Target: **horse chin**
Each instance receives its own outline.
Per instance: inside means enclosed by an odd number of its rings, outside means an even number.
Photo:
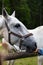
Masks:
[[[24,46],[20,46],[22,47],[19,49],[24,50],[26,51],[24,52],[32,53],[36,51],[36,50],[33,51],[32,49]]]
[[[31,53],[37,53],[38,49],[36,48],[37,49],[32,49],[27,47],[26,50],[26,52]]]

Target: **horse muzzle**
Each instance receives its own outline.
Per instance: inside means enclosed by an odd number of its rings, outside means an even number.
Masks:
[[[36,42],[28,39],[27,37],[26,39],[22,40],[22,43],[20,45],[20,49],[25,50],[27,51],[25,52],[35,52],[37,48]]]

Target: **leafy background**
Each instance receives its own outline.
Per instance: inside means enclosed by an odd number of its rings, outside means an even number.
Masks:
[[[38,26],[43,25],[43,0],[0,0],[0,15],[2,12],[2,3],[4,3],[4,7],[5,7],[9,14],[13,14],[12,13],[15,9],[16,15],[16,17],[25,24],[27,28],[34,28]]]

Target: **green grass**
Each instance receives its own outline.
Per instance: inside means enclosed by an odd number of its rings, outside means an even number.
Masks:
[[[37,65],[37,57],[33,57],[31,58],[27,58],[19,59],[15,61],[15,65]]]

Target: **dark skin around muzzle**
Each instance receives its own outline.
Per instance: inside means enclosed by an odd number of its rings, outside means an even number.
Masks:
[[[22,42],[20,45],[20,49],[22,46],[26,47],[26,51],[28,51],[32,52],[36,50],[37,48],[37,46],[35,40],[32,39],[28,37],[29,38],[26,38],[22,39],[21,43]]]

